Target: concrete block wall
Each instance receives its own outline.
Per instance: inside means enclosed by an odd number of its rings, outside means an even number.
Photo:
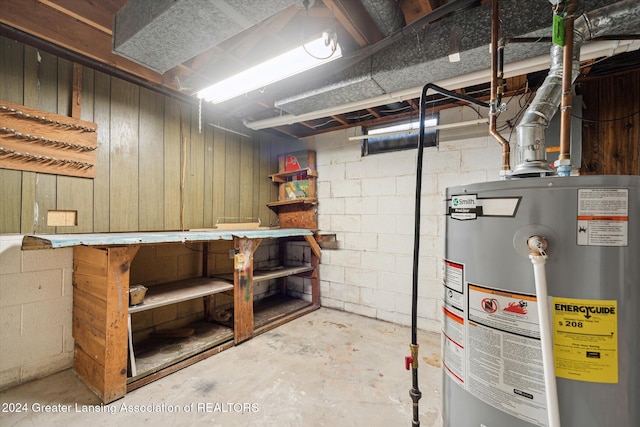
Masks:
[[[316,150],[318,165],[319,227],[322,232],[336,233],[340,249],[323,251],[320,268],[321,305],[410,326],[417,149],[361,157],[360,141],[349,141],[348,137],[361,134],[360,127],[318,135],[307,139],[308,148]],[[501,166],[501,147],[488,133],[488,125],[475,125],[467,128],[440,131],[439,146],[425,149],[422,182],[418,317],[418,328],[436,332],[440,331],[441,312],[440,308],[445,215],[445,189],[451,186],[498,180]],[[479,114],[468,106],[440,111],[440,124],[451,123],[477,119]],[[506,111],[499,120],[499,125],[512,118],[517,111]]]
[[[73,255],[72,249],[61,249],[21,251],[22,235],[0,235],[0,390],[4,389],[69,368],[73,365],[72,310],[72,277]]]

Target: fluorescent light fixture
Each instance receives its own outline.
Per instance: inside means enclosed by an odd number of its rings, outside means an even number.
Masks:
[[[335,115],[349,113],[355,111],[414,98],[419,98],[422,90],[423,85],[352,102],[297,115],[291,114],[283,114],[276,117],[254,121],[244,120],[244,125],[253,130],[259,130],[289,125]],[[615,40],[613,41],[594,41],[584,44],[580,50],[580,57],[581,61],[603,57],[607,57],[640,49],[640,40]],[[521,60],[513,63],[505,64],[504,77],[506,78],[525,74],[549,68],[550,56],[548,54]],[[484,69],[434,82],[437,85],[446,89],[453,90],[463,87],[489,82],[491,75],[489,69]]]
[[[383,136],[388,136],[402,134],[408,134],[417,133],[419,130],[419,121],[413,121],[411,122],[387,126],[374,129],[368,129],[368,137]],[[436,118],[431,118],[429,119],[425,119],[425,127],[434,126],[438,123]]]
[[[214,104],[222,102],[308,70],[341,57],[342,53],[338,43],[325,33],[322,37],[305,44],[234,75],[198,92],[197,97]]]

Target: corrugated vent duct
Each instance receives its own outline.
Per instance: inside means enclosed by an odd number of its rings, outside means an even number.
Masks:
[[[299,0],[161,0],[129,0],[114,16],[113,51],[159,73],[164,72],[277,13],[293,4],[299,3]]]

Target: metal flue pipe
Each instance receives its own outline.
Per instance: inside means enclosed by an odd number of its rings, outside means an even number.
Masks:
[[[563,95],[563,68],[562,64],[564,55],[563,48],[554,44],[551,48],[551,61],[549,73],[517,127],[518,146],[517,155],[517,164],[513,172],[513,176],[538,175],[544,175],[553,173],[546,159],[545,137],[544,132],[559,106]],[[640,25],[640,3],[636,0],[624,0],[581,15],[573,21],[572,42],[572,66],[570,72],[566,72],[566,76],[571,80],[572,85],[579,75],[579,66],[580,50],[584,42],[607,34],[636,34]],[[565,112],[570,115],[570,110]]]

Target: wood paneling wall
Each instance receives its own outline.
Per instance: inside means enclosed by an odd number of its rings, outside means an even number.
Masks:
[[[267,177],[278,170],[277,155],[287,151],[288,141],[242,127],[240,123],[224,119],[203,108],[201,133],[198,126],[199,117],[198,106],[177,100],[85,67],[82,74],[81,119],[98,124],[98,143],[96,179],[88,179],[0,169],[0,233],[65,233],[170,230],[211,227],[222,217],[259,217],[263,224],[273,224],[277,218],[265,203],[277,199],[277,189]],[[73,63],[0,36],[0,99],[63,115],[70,115]],[[47,227],[46,222],[47,211],[54,209],[78,210],[78,225],[74,227]],[[215,128],[209,122],[249,135],[249,138]]]
[[[581,174],[614,175],[640,175],[640,70],[636,69],[622,73],[596,78],[587,78],[580,84],[584,105],[582,112],[583,120],[583,160],[581,170]]]

